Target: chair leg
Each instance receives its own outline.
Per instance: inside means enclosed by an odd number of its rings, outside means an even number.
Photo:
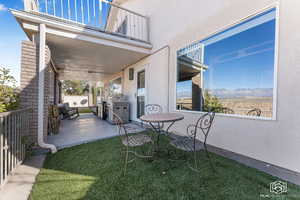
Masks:
[[[129,154],[128,147],[126,149],[125,160],[124,171],[124,175],[126,175],[127,167]]]
[[[80,115],[79,111],[77,110],[76,116],[75,119],[79,117]]]
[[[144,156],[149,156],[149,148],[147,148],[147,144],[145,145],[144,145],[140,147],[141,155]],[[138,150],[134,151],[138,154],[140,154],[136,151]]]
[[[208,159],[211,167],[214,172],[216,172],[216,170],[211,160],[211,158],[207,149],[206,140],[206,139],[205,137],[204,146],[205,152]]]
[[[194,154],[193,152],[194,156],[194,168],[197,169],[198,169],[197,164],[197,157],[196,153],[197,153],[194,149]]]
[[[189,157],[187,157],[186,152],[173,146],[170,143],[172,142],[169,142],[168,146],[166,147],[167,149],[167,153],[169,158],[168,160],[180,163],[180,164],[184,164],[189,163]]]
[[[191,170],[197,173],[201,173],[200,172],[197,161],[198,161],[197,156],[197,151],[193,151],[192,154],[193,152],[193,158],[190,160],[192,161],[188,161],[188,165]]]

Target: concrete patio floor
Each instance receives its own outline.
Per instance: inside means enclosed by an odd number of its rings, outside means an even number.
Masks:
[[[48,136],[47,141],[48,143],[53,144],[59,149],[60,149],[77,145],[102,139],[113,137],[118,135],[117,128],[116,126],[111,124],[106,121],[102,120],[91,113],[87,113],[85,114],[81,114],[77,119],[71,120],[62,120],[61,123],[59,134],[55,135]],[[145,130],[135,124],[132,123],[125,126],[129,126],[130,132],[137,132]]]

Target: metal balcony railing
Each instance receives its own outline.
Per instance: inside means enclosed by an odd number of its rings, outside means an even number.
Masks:
[[[24,5],[25,11],[38,14],[52,17],[79,24],[88,27],[100,30],[105,32],[114,34],[132,39],[150,43],[149,34],[149,18],[137,13],[121,7],[107,0],[24,0]]]

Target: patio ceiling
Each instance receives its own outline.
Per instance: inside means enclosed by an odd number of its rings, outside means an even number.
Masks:
[[[100,80],[119,72],[125,67],[134,63],[146,56],[151,54],[152,45],[148,43],[130,39],[122,36],[98,30],[76,23],[64,20],[60,20],[37,14],[16,10],[10,10],[20,24],[30,40],[33,40],[39,32],[39,24],[45,24],[46,28],[46,42],[51,51],[51,57],[53,62],[59,73],[59,79],[93,80]]]
[[[54,35],[47,35],[47,44],[51,51],[51,56],[54,63],[59,72],[59,79],[74,79],[78,80],[95,79],[102,79],[110,76],[121,71],[125,67],[139,60],[147,55],[146,53],[138,52],[116,47],[103,45],[85,41],[76,39],[66,38]]]

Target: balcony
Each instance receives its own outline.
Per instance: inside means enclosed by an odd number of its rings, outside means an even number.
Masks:
[[[70,24],[74,24],[85,28],[107,33],[129,39],[147,43],[150,43],[149,30],[149,18],[140,14],[121,7],[107,0],[24,0],[24,10],[30,13],[45,17],[49,19],[56,20]]]
[[[41,36],[40,25],[45,24],[45,41],[51,52],[51,60],[57,69],[59,74],[60,79],[88,79],[99,80],[106,79],[117,73],[121,72],[124,67],[131,65],[137,62],[141,59],[151,54],[152,46],[149,39],[149,19],[145,16],[121,7],[109,1],[103,0],[24,0],[24,10],[17,10],[11,9],[11,11],[19,23],[30,40],[34,43],[38,42],[38,37]]]

